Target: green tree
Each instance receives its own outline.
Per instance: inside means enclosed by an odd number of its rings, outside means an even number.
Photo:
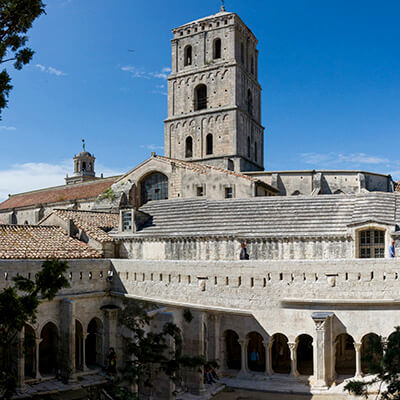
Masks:
[[[206,361],[203,355],[189,356],[183,353],[183,342],[180,328],[172,323],[166,323],[157,331],[149,330],[152,319],[152,311],[156,311],[155,306],[149,303],[129,300],[125,302],[119,318],[120,322],[132,335],[124,337],[125,344],[124,352],[128,360],[121,370],[120,377],[112,377],[108,389],[116,400],[129,400],[138,399],[141,391],[151,390],[155,378],[161,373],[173,382],[179,385],[182,380],[181,374],[182,368],[199,369],[207,365],[217,369],[218,365],[216,361]],[[185,321],[189,323],[193,318],[187,309],[184,314]]]
[[[35,19],[45,12],[45,6],[41,0],[0,0],[0,64],[12,62],[15,69],[21,70],[23,66],[31,61],[34,51],[26,46],[28,39],[26,35],[27,31],[31,28]],[[6,68],[0,72],[0,120],[2,110],[7,106],[9,93],[12,88],[10,76]]]
[[[381,337],[371,335],[365,344],[362,359],[363,364],[367,366],[368,372],[373,377],[368,380],[352,380],[346,384],[345,388],[349,393],[367,398],[372,385],[379,387],[376,399],[385,400],[400,400],[400,327],[396,327],[394,332],[390,336],[384,346]]]
[[[40,302],[44,300],[52,300],[60,289],[70,286],[64,274],[69,266],[66,261],[52,260],[47,260],[43,263],[42,268],[35,276],[34,280],[29,279],[18,274],[14,279],[13,277],[14,285],[4,289],[0,293],[0,398],[5,399],[10,399],[15,392],[16,388],[16,372],[12,360],[15,356],[15,345],[18,333],[23,329],[26,323],[35,323],[38,309]]]

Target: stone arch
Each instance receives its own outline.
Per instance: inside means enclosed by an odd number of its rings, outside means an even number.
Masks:
[[[200,84],[195,87],[194,92],[194,109],[196,110],[200,110],[207,109],[207,86],[204,84]]]
[[[103,340],[103,323],[99,318],[95,317],[89,323],[87,329],[87,335],[85,345],[85,353],[86,365],[93,368],[94,367],[103,366],[104,355]]]
[[[336,189],[338,190],[334,191],[333,195],[334,194],[346,194],[340,189]]]
[[[361,343],[361,369],[364,374],[370,373],[369,369],[369,365],[372,363],[378,366],[381,362],[383,357],[383,349],[381,337],[374,333],[368,333],[362,338]]]
[[[296,355],[297,365],[297,369],[300,375],[305,375],[309,376],[313,375],[313,339],[310,335],[304,334],[298,335],[297,341]]]
[[[264,339],[260,333],[256,332],[250,332],[247,336],[248,341],[247,350],[247,356],[248,366],[249,370],[259,372],[264,372],[266,369],[265,347],[263,343]]]
[[[346,333],[342,333],[337,336],[335,342],[335,370],[338,375],[347,375],[354,376],[356,369],[356,357],[354,345],[354,338]]]
[[[30,324],[25,324],[24,331],[24,364],[25,378],[35,378],[36,374],[36,334],[34,329]]]
[[[290,195],[295,196],[301,195],[301,192],[299,190],[296,190]]]
[[[76,370],[83,370],[84,368],[84,342],[83,326],[80,321],[76,319],[75,322],[75,366]]]
[[[51,375],[55,375],[57,371],[58,367],[58,358],[59,338],[58,329],[56,325],[52,322],[48,322],[42,327],[40,337],[41,341],[39,345],[39,371],[42,376]]]
[[[168,177],[164,174],[158,171],[151,171],[140,179],[138,186],[139,188],[140,202],[141,206],[149,201],[159,200],[163,200],[168,199]]]
[[[239,341],[239,336],[235,331],[231,330],[227,330],[224,334],[225,342],[225,348],[226,352],[225,355],[225,359],[226,365],[228,369],[241,370],[241,347]]]
[[[272,364],[272,368],[275,373],[289,374],[291,370],[291,366],[290,351],[288,344],[288,339],[285,335],[280,333],[277,333],[272,336],[271,358]]]

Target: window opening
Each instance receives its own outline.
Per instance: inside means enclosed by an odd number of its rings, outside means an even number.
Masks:
[[[364,230],[359,233],[359,258],[384,258],[385,244],[385,232],[380,230]]]
[[[195,89],[195,102],[194,106],[195,110],[198,110],[207,109],[207,89],[206,85],[202,84],[199,84]]]
[[[190,136],[186,138],[185,147],[185,157],[187,158],[191,158],[193,155],[193,140]]]
[[[192,64],[192,46],[188,45],[190,46],[186,46],[184,52],[184,66],[188,66]]]
[[[214,59],[218,59],[221,58],[221,38],[220,40],[219,38],[214,41],[214,52],[213,57]]]
[[[213,136],[212,134],[208,134],[206,138],[206,154],[208,155],[213,154]]]
[[[233,196],[232,189],[231,187],[227,187],[226,189],[225,187],[225,198],[232,198]]]
[[[168,180],[167,176],[163,174],[158,172],[154,172],[147,176],[141,183],[141,196],[142,204],[146,203],[153,200],[161,200],[168,199]]]

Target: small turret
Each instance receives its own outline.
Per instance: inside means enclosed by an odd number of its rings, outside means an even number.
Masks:
[[[86,151],[85,145],[85,141],[86,140],[82,139],[82,145],[83,149],[81,152],[74,156],[74,172],[73,176],[65,178],[67,184],[72,184],[79,183],[96,179],[95,174],[94,163],[95,165],[95,159],[94,155]]]

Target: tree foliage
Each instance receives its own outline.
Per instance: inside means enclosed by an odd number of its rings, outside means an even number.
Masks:
[[[166,323],[157,331],[150,330],[150,325],[153,319],[152,315],[155,306],[148,303],[136,301],[126,301],[120,316],[120,323],[130,332],[130,336],[124,336],[125,346],[124,354],[129,358],[121,372],[120,378],[113,378],[112,383],[109,388],[115,399],[122,400],[137,399],[139,395],[132,388],[152,390],[154,378],[162,373],[176,384],[180,385],[182,368],[199,369],[207,364],[217,368],[218,364],[214,361],[206,362],[204,355],[188,356],[183,353],[183,343],[181,329],[173,323]]]
[[[396,327],[395,331],[390,336],[384,345],[381,337],[371,335],[368,339],[365,345],[362,358],[362,362],[367,366],[369,374],[373,376],[371,379],[363,381],[357,380],[353,380],[346,384],[345,388],[349,393],[367,398],[372,385],[378,385],[378,392],[375,399],[386,400],[400,400],[400,327]]]
[[[14,285],[3,289],[0,293],[0,398],[9,399],[15,393],[16,385],[16,372],[11,361],[15,354],[12,354],[18,334],[24,327],[26,323],[35,323],[39,304],[44,300],[52,300],[60,289],[70,286],[64,274],[69,266],[65,261],[53,260],[46,260],[43,264],[41,270],[35,275],[34,280],[18,275],[13,278]]]
[[[28,39],[27,33],[36,19],[45,12],[45,6],[41,0],[0,0],[0,64],[4,64],[8,62],[13,62],[14,69],[21,70],[23,66],[31,61],[34,51],[26,46]],[[12,88],[10,76],[6,68],[0,72],[0,113],[7,105],[9,93]]]

